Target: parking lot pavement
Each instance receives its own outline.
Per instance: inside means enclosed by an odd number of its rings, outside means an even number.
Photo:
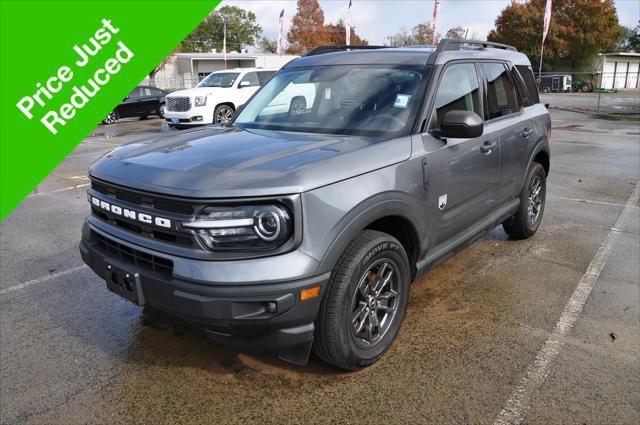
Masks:
[[[549,103],[552,108],[556,108],[599,112],[608,113],[640,114],[640,90],[622,90],[616,93],[558,93],[540,94],[541,102]]]
[[[379,363],[358,373],[342,373],[313,358],[306,368],[245,355],[212,343],[197,330],[162,315],[144,315],[141,309],[109,293],[103,282],[82,264],[77,249],[82,220],[89,210],[84,192],[86,168],[93,160],[123,142],[170,132],[160,120],[133,121],[97,128],[0,226],[0,422],[4,424],[169,423],[456,423],[493,424],[510,417],[527,424],[628,424],[640,420],[640,261],[638,186],[640,175],[640,129],[637,123],[608,121],[570,112],[553,111],[552,158],[545,217],[537,235],[528,241],[511,241],[500,228],[414,282],[406,320],[396,343]]]

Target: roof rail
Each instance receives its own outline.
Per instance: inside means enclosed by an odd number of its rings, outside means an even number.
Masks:
[[[436,51],[439,52],[444,51],[461,50],[462,45],[472,45],[481,46],[481,48],[494,48],[513,51],[518,51],[515,47],[509,45],[498,43],[493,42],[476,40],[456,39],[442,39],[438,44]]]
[[[312,56],[329,53],[351,50],[368,50],[388,48],[388,46],[361,45],[326,45],[324,46],[319,46],[307,52],[305,56]]]

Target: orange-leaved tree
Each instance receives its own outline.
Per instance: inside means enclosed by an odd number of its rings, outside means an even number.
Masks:
[[[554,0],[551,23],[544,50],[544,60],[545,70],[555,66],[565,66],[574,69],[587,68],[598,54],[613,47],[620,35],[617,13],[612,0]],[[530,0],[523,3],[513,1],[501,13],[495,21],[495,28],[488,34],[488,40],[512,45],[528,55],[535,65],[540,59],[540,55],[544,10],[546,0]]]
[[[289,43],[288,52],[294,54],[301,54],[319,45],[328,44],[328,38],[324,23],[324,13],[317,0],[298,0],[297,5],[297,13],[292,19],[292,25],[288,33],[287,38]]]

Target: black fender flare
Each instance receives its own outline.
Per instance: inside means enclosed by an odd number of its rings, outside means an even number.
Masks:
[[[375,195],[361,202],[342,218],[336,227],[337,234],[321,260],[318,270],[318,275],[331,271],[348,245],[356,236],[360,232],[372,223],[385,217],[393,216],[400,217],[410,225],[412,234],[412,242],[415,246],[414,260],[420,257],[424,248],[422,235],[426,234],[426,221],[415,212],[422,210],[416,204],[416,200],[407,194],[400,192],[386,193]],[[413,270],[415,264],[409,264]]]

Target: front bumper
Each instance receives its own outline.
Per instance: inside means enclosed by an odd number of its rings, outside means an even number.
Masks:
[[[108,281],[112,269],[124,270],[138,277],[137,282],[140,293],[138,301],[190,321],[203,328],[212,339],[239,350],[259,355],[275,355],[284,360],[298,364],[306,364],[313,340],[315,318],[319,309],[321,297],[301,301],[299,291],[319,285],[323,294],[330,274],[280,282],[263,283],[259,281],[225,284],[191,280],[175,274],[176,269],[202,269],[212,263],[159,253],[117,238],[85,221],[80,248],[83,261],[97,274]],[[140,268],[132,257],[161,259],[163,264],[173,264],[171,271]],[[105,238],[124,249],[127,254],[118,254],[105,248],[101,242]],[[225,267],[234,262],[239,272],[248,266],[245,261],[226,261]],[[119,293],[109,285],[110,290]],[[195,264],[184,265],[187,261]],[[264,263],[270,258],[263,258]]]
[[[211,124],[213,121],[213,110],[205,106],[203,107],[193,107],[187,111],[182,112],[172,111],[166,111],[164,116],[167,123],[179,125],[196,125]],[[180,123],[173,123],[172,119],[178,119]]]

